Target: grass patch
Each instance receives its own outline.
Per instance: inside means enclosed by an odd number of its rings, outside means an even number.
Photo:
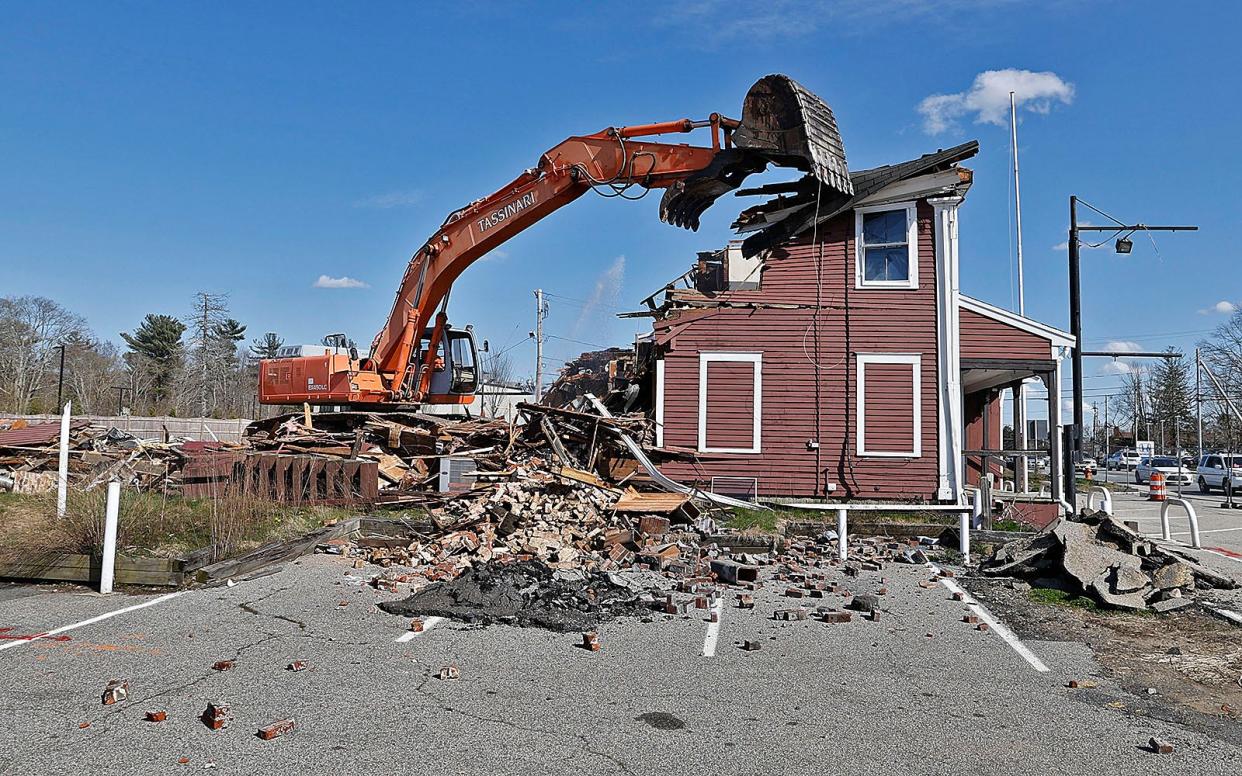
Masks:
[[[204,547],[210,548],[212,561],[239,555],[267,542],[291,538],[357,513],[349,508],[324,506],[293,507],[268,501],[237,496],[208,499],[190,499],[122,489],[118,531],[118,553],[140,557],[176,557]],[[55,493],[35,495],[0,494],[0,562],[24,561],[60,554],[97,554],[102,544],[106,491],[102,488],[88,492],[69,491],[65,518],[57,518]]]
[[[1066,606],[1096,612],[1104,611],[1095,600],[1085,596],[1072,594],[1058,589],[1033,587],[1028,593],[1028,598],[1033,602],[1046,605]]]
[[[734,530],[768,534],[776,533],[778,524],[782,518],[788,517],[790,513],[777,510],[765,510],[734,508],[723,522],[723,526]]]
[[[994,520],[991,530],[1005,532],[1028,532],[1032,530],[1030,526],[1013,519]]]

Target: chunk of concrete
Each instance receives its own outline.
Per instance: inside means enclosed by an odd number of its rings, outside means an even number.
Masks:
[[[1183,563],[1175,561],[1156,570],[1152,576],[1153,585],[1158,589],[1165,590],[1192,586],[1194,582],[1193,571],[1189,566]]]
[[[1141,559],[1098,541],[1096,526],[1063,520],[1053,532],[1062,548],[1062,564],[1065,571],[1079,583],[1084,591],[1098,586],[1103,588],[1109,596],[1114,594],[1109,585],[1110,571],[1116,566],[1141,572]]]
[[[1165,613],[1181,609],[1193,605],[1194,601],[1192,598],[1181,597],[1179,598],[1168,598],[1151,604],[1150,608],[1155,611],[1161,613]]]
[[[1106,605],[1116,608],[1145,611],[1148,607],[1143,590],[1121,594],[1112,592],[1110,579],[1113,575],[1110,570],[1100,575],[1097,579],[1093,581],[1087,589],[1100,601]]]
[[[1115,565],[1112,569],[1112,592],[1120,594],[1130,593],[1143,590],[1149,586],[1151,581],[1147,574],[1135,567]]]

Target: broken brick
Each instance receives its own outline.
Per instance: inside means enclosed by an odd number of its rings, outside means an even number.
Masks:
[[[219,730],[227,726],[231,718],[231,714],[229,706],[222,704],[208,703],[206,708],[202,714],[201,718],[205,725],[212,730]]]
[[[852,621],[852,613],[843,611],[825,611],[820,613],[820,618],[822,622],[829,624],[838,624],[847,623]]]
[[[294,719],[283,719],[261,728],[257,732],[257,736],[263,740],[267,741],[294,730],[295,726]]]
[[[785,589],[785,597],[800,598],[804,597],[805,593],[802,589],[792,587]]]
[[[304,660],[295,660],[287,665],[286,670],[297,672],[311,667],[311,662]]]
[[[456,665],[450,664],[450,665],[443,667],[438,674],[438,679],[449,681],[456,681],[460,679],[460,670]]]
[[[167,711],[159,710],[157,711],[147,711],[144,716],[144,719],[149,722],[164,722],[167,718]]]
[[[1067,686],[1072,689],[1085,689],[1099,687],[1096,682],[1089,680],[1070,680]]]
[[[414,617],[410,623],[409,630],[416,633],[423,632],[425,628],[425,624],[421,617]]]
[[[1154,736],[1149,739],[1149,748],[1153,753],[1162,754],[1170,754],[1174,752],[1174,747],[1172,743]]]
[[[990,629],[987,623],[979,622],[976,627],[978,631],[986,632]]]
[[[742,649],[745,651],[757,651],[761,649],[761,642],[756,641],[747,640],[742,642]]]
[[[600,651],[601,647],[598,638],[597,632],[582,632],[582,647],[591,652]]]
[[[753,595],[747,594],[740,594],[737,596],[738,602],[738,608],[753,609],[755,604]]]
[[[802,607],[791,609],[778,610],[774,612],[774,619],[789,621],[801,621],[807,619],[807,610]]]
[[[963,615],[962,621],[965,623],[974,625],[979,623],[980,621],[978,616],[973,614]]]
[[[212,665],[212,669],[216,671],[226,671],[232,669],[235,664],[235,660],[220,660]]]

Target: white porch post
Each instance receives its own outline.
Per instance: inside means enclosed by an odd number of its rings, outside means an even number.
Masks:
[[[1049,447],[1050,455],[1049,466],[1052,495],[1054,501],[1064,498],[1062,479],[1064,474],[1062,466],[1062,440],[1061,433],[1062,413],[1061,384],[1063,351],[1056,356],[1056,364],[1051,384],[1048,388],[1049,434]]]
[[[960,368],[960,298],[957,206],[964,200],[960,195],[928,199],[933,208],[936,280],[938,395],[938,500],[962,503],[963,405]]]
[[[654,399],[655,405],[654,412],[655,418],[655,439],[656,447],[660,448],[664,447],[664,429],[665,377],[665,362],[663,358],[658,358],[655,362],[655,395]]]

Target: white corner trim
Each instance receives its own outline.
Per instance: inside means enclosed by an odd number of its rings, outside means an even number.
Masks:
[[[665,362],[663,358],[658,358],[655,363],[655,406],[654,410],[655,420],[655,439],[656,447],[660,448],[664,446],[665,391]]]
[[[698,443],[697,448],[699,452],[730,453],[757,453],[761,451],[762,353],[720,352],[711,352],[701,351],[699,369],[698,426]],[[753,382],[753,412],[752,448],[730,448],[708,447],[707,442],[708,370],[708,365],[713,362],[746,362],[752,364]]]
[[[904,458],[918,458],[922,456],[921,383],[921,354],[882,353],[857,353],[856,358],[858,397],[856,404],[857,454],[861,457]],[[883,451],[869,450],[866,445],[866,368],[867,364],[888,364],[907,365],[911,367],[913,411],[913,448],[908,451]]]
[[[933,232],[936,287],[937,370],[938,374],[937,411],[938,499],[964,504],[963,450],[964,440],[963,395],[961,383],[960,352],[960,301],[958,208],[964,199],[960,195],[929,199],[933,209]]]
[[[919,265],[917,208],[914,201],[855,207],[855,231],[854,235],[855,259],[855,289],[917,290],[919,286]],[[869,213],[904,209],[906,211],[908,267],[909,272],[907,281],[864,281],[863,215]]]

